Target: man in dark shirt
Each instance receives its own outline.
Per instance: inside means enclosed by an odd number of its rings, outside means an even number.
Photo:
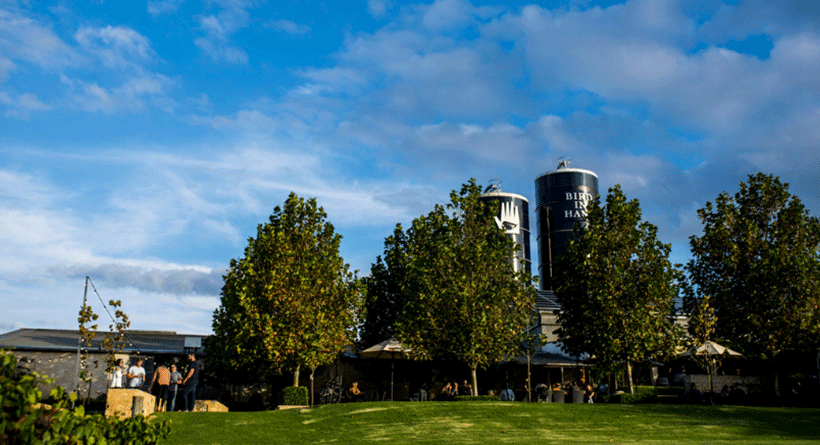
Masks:
[[[193,411],[196,398],[196,391],[198,383],[200,371],[200,364],[197,362],[194,354],[189,354],[188,359],[190,363],[188,372],[183,381],[184,388],[183,395],[183,402],[184,412]]]

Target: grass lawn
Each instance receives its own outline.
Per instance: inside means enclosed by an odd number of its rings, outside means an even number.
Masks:
[[[300,444],[331,443],[346,444],[384,442],[392,444],[413,443],[444,443],[448,445],[486,443],[534,444],[539,443],[657,443],[680,444],[744,443],[753,444],[800,443],[820,444],[820,410],[816,409],[638,404],[634,405],[538,404],[500,402],[376,402],[322,406],[314,409],[255,412],[208,413],[161,413],[157,417],[170,420],[172,431],[165,444]]]

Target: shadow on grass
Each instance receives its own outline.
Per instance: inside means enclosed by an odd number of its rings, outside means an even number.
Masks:
[[[313,409],[259,412],[209,413],[163,413],[158,417],[172,420],[172,434],[164,443],[173,444],[321,443],[355,443],[388,441],[392,443],[445,443],[449,445],[481,443],[636,443],[723,443],[736,442],[768,444],[787,441],[792,443],[820,441],[820,409],[669,405],[610,405],[530,404],[511,402],[371,402],[323,406]]]

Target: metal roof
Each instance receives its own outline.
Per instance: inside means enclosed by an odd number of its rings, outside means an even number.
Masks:
[[[553,353],[543,352],[537,352],[530,357],[530,364],[535,366],[558,367],[584,367],[588,365],[582,361],[576,360],[568,356]],[[513,358],[514,361],[520,364],[527,364],[527,359],[526,355],[520,355]]]
[[[35,329],[24,328],[0,335],[0,348],[7,349],[38,351],[76,351],[79,341],[79,332],[74,330]],[[126,344],[122,352],[127,353],[143,353],[182,354],[189,353],[190,349],[185,348],[185,338],[204,338],[208,336],[180,334],[166,331],[149,331],[127,330],[126,335]],[[102,341],[106,336],[106,331],[96,331],[97,335],[88,350],[98,350]]]

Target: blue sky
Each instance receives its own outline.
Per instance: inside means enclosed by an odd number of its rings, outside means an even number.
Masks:
[[[135,329],[173,330],[184,333],[208,333],[226,267],[290,191],[318,200],[343,238],[342,256],[365,275],[394,226],[428,212],[472,176],[482,184],[499,177],[504,190],[526,196],[534,208],[534,178],[556,167],[559,157],[571,156],[574,167],[593,170],[599,175],[601,192],[619,183],[629,198],[640,198],[645,219],[658,226],[661,241],[673,244],[673,261],[686,262],[689,236],[700,233],[696,210],[758,171],[779,175],[817,216],[820,212],[817,189],[820,161],[820,3],[784,1],[552,1],[539,3],[444,0],[422,3],[374,0],[357,2],[193,0],[46,2],[0,0],[0,307],[0,333],[22,327],[75,328],[85,276],[90,276],[104,299],[121,299]]]

